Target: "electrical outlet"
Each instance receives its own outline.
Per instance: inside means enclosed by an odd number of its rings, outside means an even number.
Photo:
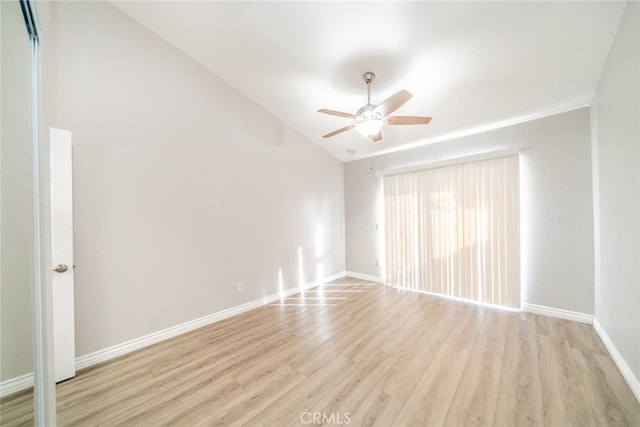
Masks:
[[[380,261],[378,260],[376,260],[376,267],[379,268],[380,268]]]
[[[242,282],[238,282],[237,285],[237,291],[238,293],[242,293],[244,289],[243,284]]]

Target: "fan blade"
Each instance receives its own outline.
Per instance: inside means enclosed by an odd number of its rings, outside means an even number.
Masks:
[[[399,108],[409,100],[412,96],[407,90],[401,90],[390,97],[377,106],[374,111],[380,113],[384,117],[390,114]]]
[[[392,125],[420,125],[429,124],[431,120],[431,117],[407,116],[390,116],[385,120],[387,124]]]
[[[346,131],[351,129],[355,127],[355,125],[350,125],[345,127],[344,127],[334,131],[330,133],[323,136],[323,138],[328,138]]]
[[[357,116],[353,114],[332,110],[325,109],[321,109],[317,111],[320,113],[342,117],[353,119],[357,118]]]
[[[371,140],[374,142],[377,142],[381,140],[382,138],[382,132],[380,131],[375,135],[371,136]]]

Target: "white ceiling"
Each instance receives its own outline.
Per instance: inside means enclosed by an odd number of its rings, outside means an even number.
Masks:
[[[178,48],[286,123],[339,159],[347,161],[433,142],[589,105],[624,8],[625,2],[574,1],[570,2],[412,2],[389,1],[367,2],[182,2],[145,1],[113,3],[120,9]],[[366,88],[361,79],[364,71],[373,71],[378,76],[372,87],[372,103],[377,104],[402,88],[414,95],[395,115],[424,115],[433,117],[431,124],[424,126],[385,126],[383,141],[374,144],[353,130],[325,140],[322,135],[348,124],[350,120],[316,113],[320,107],[353,113],[366,102]],[[346,154],[349,149],[356,150],[356,155]]]

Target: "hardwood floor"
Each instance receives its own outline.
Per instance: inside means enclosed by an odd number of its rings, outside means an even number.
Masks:
[[[484,425],[507,426],[573,426],[640,425],[640,406],[591,326],[532,314],[503,311],[345,278],[84,370],[77,377],[57,385],[58,424],[64,426],[224,425],[269,426],[332,425],[426,426],[435,425],[460,426]],[[32,425],[31,392],[24,392],[1,400],[2,426]]]

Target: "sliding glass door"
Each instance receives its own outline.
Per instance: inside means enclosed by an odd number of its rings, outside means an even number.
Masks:
[[[514,308],[520,308],[518,156],[509,156],[407,173],[384,176],[386,282],[397,286]]]

